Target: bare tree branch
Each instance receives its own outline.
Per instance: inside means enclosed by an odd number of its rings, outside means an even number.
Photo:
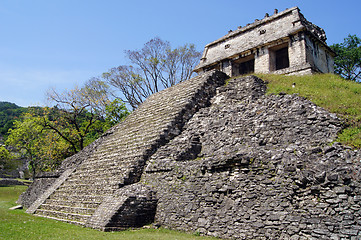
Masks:
[[[145,44],[141,50],[127,51],[125,52],[132,65],[128,66],[123,65],[112,69],[103,74],[103,78],[111,85],[120,91],[124,97],[123,101],[129,104],[134,109],[138,107],[147,97],[161,90],[169,87],[188,79],[192,76],[193,70],[201,55],[192,44],[183,46],[172,50],[169,42],[160,39],[156,37]]]

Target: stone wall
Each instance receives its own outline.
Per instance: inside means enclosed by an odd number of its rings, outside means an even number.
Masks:
[[[206,45],[205,52],[201,61],[197,68],[200,68],[209,64],[214,63],[227,58],[232,57],[244,51],[260,47],[281,39],[286,38],[290,35],[293,34],[303,28],[303,26],[299,20],[298,10],[296,7],[255,22],[242,28],[238,29],[211,43]],[[293,22],[297,22],[297,25],[293,25]]]
[[[219,92],[212,100],[212,105],[196,113],[185,126],[185,130],[168,144],[162,147],[151,157],[143,175],[141,183],[152,188],[157,194],[158,201],[155,219],[158,224],[175,229],[232,239],[357,239],[361,237],[360,206],[361,201],[360,168],[361,153],[333,142],[342,124],[336,116],[295,95],[265,96],[266,84],[261,80],[253,76],[232,80],[224,87],[219,88]]]
[[[224,84],[226,76],[219,72],[211,72],[154,95],[124,122],[120,124],[93,146],[91,151],[84,155],[86,159],[69,159],[64,164],[61,176],[27,210],[39,215],[106,231],[119,230],[151,223],[165,227],[190,232],[232,239],[361,239],[361,163],[361,153],[333,141],[342,127],[342,121],[335,115],[296,95],[265,95],[267,84],[255,76],[232,79]],[[144,153],[141,159],[135,155],[127,156],[134,151]],[[127,148],[121,148],[124,141],[128,141]]]
[[[307,62],[309,62],[314,68],[317,72],[328,72],[333,73],[334,71],[334,62],[333,58],[330,58],[328,52],[327,53],[328,50],[324,48],[325,47],[319,44],[319,43],[309,36],[306,36],[304,42],[305,40],[306,45],[305,45],[308,50],[307,53]]]

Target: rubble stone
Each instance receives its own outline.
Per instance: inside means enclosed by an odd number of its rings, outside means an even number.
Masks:
[[[58,179],[36,200],[31,203],[29,209],[36,214],[106,231],[137,227],[152,222],[156,225],[189,232],[232,239],[355,239],[361,235],[360,207],[361,195],[360,167],[361,153],[333,141],[342,127],[342,122],[337,116],[296,95],[266,95],[267,83],[254,76],[231,79],[224,84],[226,77],[219,72],[211,72],[160,93],[143,104],[131,118],[119,125],[92,147],[92,154],[81,153],[86,158],[68,166]],[[141,157],[128,157],[133,160],[128,162],[123,159],[131,152],[141,152]],[[165,132],[157,129],[160,123],[173,135],[164,140]],[[138,125],[131,131],[125,128],[143,119],[152,119]],[[128,142],[127,148],[121,148],[121,142]],[[133,133],[139,127],[140,136]],[[170,101],[178,93],[183,95]],[[64,177],[66,172],[71,172],[68,177]],[[168,109],[164,113],[159,109]]]

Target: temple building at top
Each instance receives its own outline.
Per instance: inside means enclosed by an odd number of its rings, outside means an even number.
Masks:
[[[335,54],[332,50],[326,43],[326,35],[323,29],[306,20],[298,7],[294,7],[281,12],[275,11],[273,15],[266,14],[264,18],[260,20],[256,19],[254,23],[241,27],[234,31],[229,31],[228,34],[217,40],[206,45],[200,62],[193,71],[201,73],[214,69],[220,70],[230,76],[235,76],[252,73],[296,74],[329,73],[334,73],[334,59]]]

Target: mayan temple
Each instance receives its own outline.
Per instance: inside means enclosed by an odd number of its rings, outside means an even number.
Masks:
[[[206,46],[201,60],[195,70],[200,75],[152,95],[122,122],[105,133],[100,138],[72,157],[65,159],[57,171],[40,174],[19,200],[28,213],[106,231],[114,231],[151,224],[193,233],[231,239],[359,239],[361,235],[361,179],[360,168],[361,152],[335,142],[338,132],[344,127],[342,121],[335,115],[296,95],[266,95],[267,84],[263,80],[251,75],[241,76],[246,73],[257,72],[292,74],[303,74],[333,72],[333,53],[325,43],[326,37],[323,30],[305,19],[298,8],[292,8],[272,15],[231,32]]]
[[[235,76],[252,73],[299,74],[322,73],[333,73],[333,58],[336,54],[326,45],[326,35],[323,29],[306,20],[298,8],[294,7],[279,13],[276,9],[273,15],[266,14],[264,18],[260,20],[257,19],[254,23],[241,27],[234,31],[230,30],[228,34],[221,38],[206,45],[200,62],[194,70],[199,73],[214,69],[220,70],[230,76]]]

